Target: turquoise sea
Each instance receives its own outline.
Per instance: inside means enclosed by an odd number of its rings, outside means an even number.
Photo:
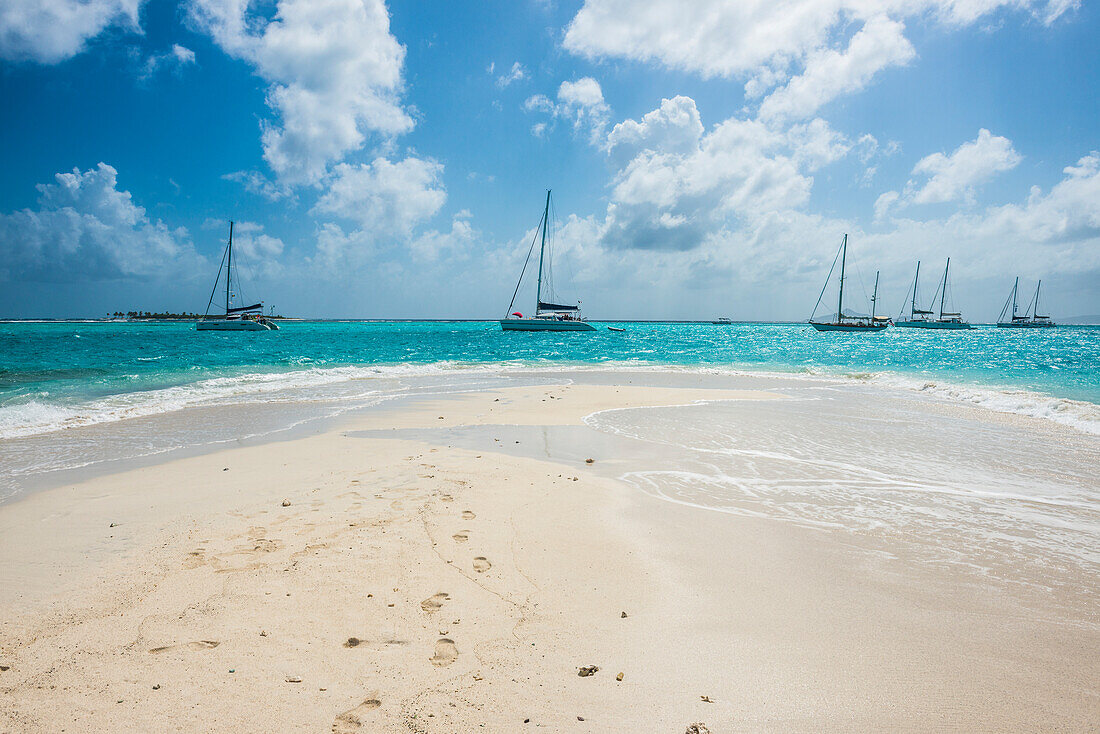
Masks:
[[[503,333],[495,322],[284,322],[280,331],[249,333],[196,332],[191,322],[0,322],[0,438],[22,437],[204,405],[230,404],[291,388],[301,391],[376,375],[465,370],[517,371],[565,366],[680,368],[841,376],[928,391],[1002,410],[1049,417],[1096,433],[1100,390],[1100,327],[1074,326],[1043,330],[1013,330],[979,326],[963,333],[892,328],[879,335],[820,333],[803,324],[620,323],[625,332],[599,331],[584,333]]]

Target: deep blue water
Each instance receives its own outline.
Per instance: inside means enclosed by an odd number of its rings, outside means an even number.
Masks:
[[[775,372],[806,372],[828,374],[874,374],[965,386],[1029,391],[1041,395],[1100,404],[1100,327],[1062,327],[1044,330],[1014,330],[980,326],[966,332],[891,328],[881,335],[818,333],[805,324],[621,324],[626,332],[599,331],[584,333],[503,333],[496,323],[286,322],[278,332],[196,332],[192,323],[0,322],[0,437],[26,423],[47,423],[52,410],[61,418],[91,402],[172,388],[220,389],[245,375],[300,381],[335,379],[334,368],[376,368],[381,371],[402,366],[522,365],[540,367],[580,364],[664,365]]]

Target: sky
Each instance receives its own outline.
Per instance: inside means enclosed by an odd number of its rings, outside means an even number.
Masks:
[[[846,307],[865,313],[876,271],[880,273],[879,312],[897,316],[921,260],[920,298],[928,302],[950,256],[952,304],[972,321],[995,320],[1017,276],[1024,301],[1043,282],[1043,310],[1058,318],[1100,313],[1100,26],[1097,7],[1073,0],[522,0],[489,2],[346,0],[0,0],[0,318],[97,317],[118,310],[205,311],[232,219],[244,301],[262,300],[280,314],[311,318],[499,318],[506,314],[549,189],[553,189],[553,296],[579,301],[590,319],[808,319],[844,235],[849,235]],[[529,312],[535,296],[528,276],[514,308]]]

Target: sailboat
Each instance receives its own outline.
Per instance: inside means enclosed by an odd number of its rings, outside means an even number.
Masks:
[[[874,292],[871,299],[871,316],[844,316],[843,302],[846,258],[846,250],[848,235],[845,233],[841,248],[837,255],[841,262],[838,303],[838,310],[834,321],[822,322],[814,321],[814,317],[823,297],[836,264],[835,258],[809,322],[817,331],[845,331],[869,333],[877,333],[887,328],[890,320],[886,317],[876,317],[875,312],[879,275],[876,271]]]
[[[233,257],[232,249],[234,224],[231,220],[228,245],[223,255],[222,264],[225,271],[225,313],[212,315],[210,311],[222,276],[222,266],[220,267],[204,317],[196,324],[196,330],[245,331],[258,331],[279,330],[277,324],[262,316],[262,302],[246,306],[235,307],[232,305]]]
[[[1008,299],[1003,307],[997,323],[997,327],[1024,328],[1043,328],[1056,326],[1049,315],[1042,315],[1038,314],[1041,280],[1038,281],[1034,297],[1023,315],[1018,315],[1017,300],[1019,278],[1017,277]],[[1009,315],[1009,306],[1011,306],[1011,314]],[[1009,320],[1005,320],[1005,316],[1009,316]]]
[[[932,317],[936,314],[931,310],[918,309],[917,305],[920,261],[917,262],[916,273],[912,288],[912,298],[909,319],[900,319],[894,322],[894,326],[905,327],[947,329],[967,329],[971,328],[969,323],[962,320],[961,313],[944,312],[948,281],[950,259],[948,257],[944,273],[936,292],[933,296],[933,303],[939,295],[939,311],[937,319]]]
[[[508,310],[508,316],[499,322],[503,330],[530,331],[594,331],[595,327],[580,317],[579,305],[561,304],[551,301],[543,301],[544,272],[549,272],[550,250],[547,243],[549,226],[551,191],[548,190],[542,219],[536,232],[522,270]],[[524,317],[520,311],[513,311],[516,298],[526,270],[535,243],[541,235],[541,239],[536,296],[536,307],[532,317]]]

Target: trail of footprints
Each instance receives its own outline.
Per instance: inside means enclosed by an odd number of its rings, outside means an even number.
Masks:
[[[338,715],[333,722],[332,729],[333,734],[347,734],[363,730],[369,720],[366,714],[382,705],[379,698],[375,692],[353,708]],[[450,666],[457,660],[459,653],[455,640],[442,635],[434,644],[433,654],[428,660],[431,665],[441,668]],[[449,592],[438,592],[420,602],[421,611],[430,615],[439,611],[450,598]],[[472,559],[473,570],[478,573],[484,573],[493,566],[485,556],[477,556]],[[471,530],[462,530],[452,535],[452,539],[457,543],[467,543]],[[468,521],[476,519],[476,514],[470,510],[462,510],[461,518]],[[357,647],[362,641],[353,637],[343,644],[349,648]],[[440,497],[444,501],[449,502],[453,501],[453,496],[447,494]]]

